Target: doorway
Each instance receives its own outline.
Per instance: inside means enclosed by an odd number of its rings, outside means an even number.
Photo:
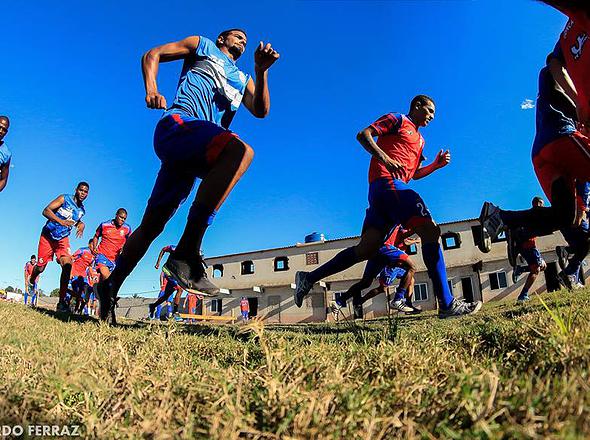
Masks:
[[[474,294],[473,289],[472,278],[470,277],[464,277],[466,278],[461,278],[461,283],[463,295],[463,297],[465,301],[470,303],[474,302]]]

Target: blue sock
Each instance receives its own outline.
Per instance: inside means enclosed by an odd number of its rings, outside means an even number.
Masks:
[[[579,273],[579,270],[581,266],[581,262],[579,261],[574,257],[568,264],[564,270],[564,273],[568,275],[575,275]]]
[[[454,299],[452,294],[449,289],[445,264],[442,250],[438,242],[433,243],[423,243],[422,250],[423,258],[430,278],[433,284],[434,292],[439,304],[439,307],[444,310],[448,309]]]
[[[154,315],[156,319],[160,319],[161,312],[162,306],[160,305],[159,304],[156,308],[155,315]]]
[[[37,294],[36,293],[32,295],[31,300],[31,305],[34,305],[36,301],[37,298]]]
[[[28,293],[25,289],[24,296],[24,304],[27,305],[28,297]]]
[[[171,317],[173,313],[173,309],[171,304],[168,304],[167,309],[167,316],[170,317]]]
[[[400,288],[398,287],[395,294],[394,299],[394,301],[397,301],[404,300],[407,294],[407,289]]]
[[[352,266],[360,261],[353,248],[347,248],[339,253],[329,261],[315,270],[309,273],[308,278],[313,283],[317,282],[329,276],[340,272]]]

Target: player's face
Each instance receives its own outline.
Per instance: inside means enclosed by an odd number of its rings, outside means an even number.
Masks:
[[[224,39],[223,46],[225,46],[230,54],[233,56],[234,60],[236,60],[242,55],[245,50],[247,42],[247,37],[243,32],[237,31],[231,31]]]
[[[538,207],[542,207],[544,206],[544,202],[541,198],[541,200],[535,200],[533,204],[533,207],[540,208]]]
[[[76,190],[76,197],[78,200],[83,201],[87,198],[89,190],[89,188],[85,185],[80,185]]]
[[[34,265],[36,264],[36,258],[31,258],[30,261],[31,264]]]
[[[8,129],[9,125],[8,121],[4,119],[0,119],[0,141],[3,139],[8,132]]]
[[[114,221],[116,226],[118,227],[122,226],[125,222],[128,214],[122,211],[117,213],[115,218]]]
[[[435,107],[434,103],[428,102],[423,105],[417,105],[415,109],[415,120],[418,126],[425,127],[434,119],[435,115]]]

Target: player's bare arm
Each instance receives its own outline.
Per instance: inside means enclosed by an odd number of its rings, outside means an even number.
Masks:
[[[583,12],[588,15],[590,14],[590,6],[586,1],[582,0],[538,0],[559,10],[561,12],[565,14],[569,12]]]
[[[435,171],[446,166],[450,163],[451,157],[450,150],[443,150],[441,149],[432,163],[423,167],[418,168],[412,178],[416,180],[421,179],[429,175]]]
[[[399,162],[392,159],[378,146],[374,139],[378,134],[372,126],[369,126],[358,133],[356,138],[363,148],[379,161],[383,163],[390,172],[395,176],[403,169],[403,165]]]
[[[255,75],[256,79],[255,83],[252,79],[248,81],[243,99],[244,106],[257,118],[263,118],[267,116],[270,110],[270,97],[268,87],[268,69],[279,59],[280,55],[277,51],[273,49],[270,43],[264,44],[261,40],[254,54],[255,66]]]
[[[72,220],[68,220],[59,218],[55,213],[64,203],[64,196],[62,195],[55,199],[48,205],[46,206],[42,212],[42,215],[49,220],[54,221],[63,226],[69,227],[73,226],[77,223]]]
[[[163,248],[160,252],[155,265],[155,269],[158,270],[160,265],[161,259],[162,259],[165,252]]]
[[[142,70],[146,95],[145,99],[147,107],[153,109],[166,109],[167,105],[165,97],[159,93],[157,83],[157,76],[159,67],[159,63],[184,59],[192,55],[198,46],[200,39],[198,36],[191,36],[179,41],[169,43],[155,47],[146,52],[142,57]]]
[[[0,167],[0,192],[5,188],[8,180],[9,174],[10,165],[10,161],[9,161],[1,166]]]

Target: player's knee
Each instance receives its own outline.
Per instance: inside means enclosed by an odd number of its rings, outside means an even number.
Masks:
[[[249,164],[253,160],[254,154],[254,150],[246,143],[239,139],[235,139],[228,143],[228,144],[225,148],[226,151],[238,157],[241,163]]]

